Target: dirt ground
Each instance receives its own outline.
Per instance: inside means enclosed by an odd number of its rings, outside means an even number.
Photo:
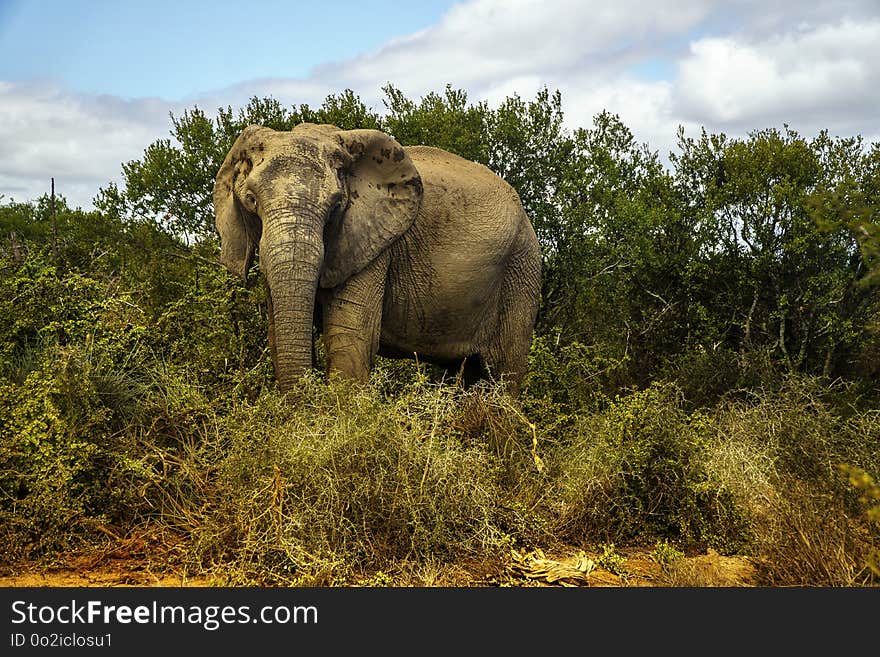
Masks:
[[[153,573],[148,566],[138,559],[111,559],[98,564],[91,564],[92,559],[79,557],[60,564],[47,565],[37,564],[20,564],[7,570],[13,571],[0,577],[0,586],[5,587],[124,587],[129,586],[142,587],[146,586],[173,587],[211,586],[212,582],[205,578],[189,578],[185,574],[173,573]]]
[[[748,558],[722,556],[711,550],[704,554],[681,558],[662,566],[652,557],[651,550],[620,549],[619,554],[624,560],[610,570],[598,563],[599,557],[580,550],[567,550],[563,553],[545,554],[539,550],[523,553],[513,552],[508,562],[499,566],[494,573],[487,574],[459,570],[455,578],[444,582],[442,578],[426,585],[439,586],[563,586],[630,587],[679,586],[747,587],[756,585],[756,567]],[[137,556],[115,556],[104,554],[74,556],[64,562],[48,565],[31,563],[7,567],[0,571],[0,587],[210,587],[218,584],[207,577],[191,577],[181,572],[155,572],[146,560]]]

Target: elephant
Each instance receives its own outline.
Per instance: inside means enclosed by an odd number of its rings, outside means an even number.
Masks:
[[[412,358],[458,371],[471,382],[487,377],[503,381],[509,394],[519,395],[540,301],[542,258],[537,236],[515,190],[487,167],[431,146],[403,146],[390,135],[375,129],[342,130],[334,125],[303,123],[285,132],[251,124],[237,136],[215,178],[213,201],[223,265],[245,281],[257,250],[269,297],[268,339],[278,388],[288,392],[307,369],[314,367],[313,325],[323,334],[328,372],[360,381],[367,380],[377,357]]]

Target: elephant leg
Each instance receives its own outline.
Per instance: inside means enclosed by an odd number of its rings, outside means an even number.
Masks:
[[[506,383],[507,391],[515,397],[519,396],[521,382],[526,372],[536,316],[539,308],[541,263],[539,259],[525,258],[515,262],[508,272],[502,285],[498,329],[490,338],[486,349],[482,351],[485,370],[496,380],[502,380]]]
[[[363,270],[336,288],[324,306],[324,341],[327,354],[328,374],[336,372],[346,377],[361,381],[366,381],[378,350],[383,298],[391,252],[387,251]]]
[[[475,354],[466,358],[461,364],[457,371],[456,378],[460,380],[466,388],[475,384],[480,380],[485,378],[485,374],[482,359],[479,355]]]

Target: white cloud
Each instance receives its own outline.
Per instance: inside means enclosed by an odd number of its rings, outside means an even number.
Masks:
[[[517,95],[524,99],[533,98],[546,84],[543,78],[537,75],[524,75],[501,80],[486,87],[477,95],[476,99],[484,101],[491,107],[497,107],[509,97]]]
[[[344,80],[359,88],[389,81],[409,95],[420,95],[451,83],[479,95],[509,84],[510,80],[538,78],[559,83],[566,77],[593,70],[603,76],[617,69],[631,56],[636,43],[651,43],[687,31],[705,17],[710,3],[700,0],[661,1],[646,3],[641,0],[620,0],[614,3],[577,0],[478,0],[454,6],[436,26],[405,38],[392,41],[376,52],[363,55],[351,61],[322,67],[315,76]]]
[[[701,39],[692,43],[690,55],[681,62],[679,79],[676,84],[676,110],[681,116],[697,121],[740,130],[764,127],[768,124],[795,123],[811,130],[835,126],[860,132],[875,132],[876,108],[880,102],[880,20],[857,23],[845,18],[836,24],[802,27],[792,32],[752,43],[735,37]]]
[[[0,82],[0,192],[5,195],[4,202],[10,199],[21,201],[32,199],[50,191],[51,177],[55,179],[56,192],[65,196],[71,204],[89,207],[100,186],[119,179],[122,160],[136,158],[150,142],[168,133],[169,104],[152,98],[126,102],[110,96],[92,96],[72,93],[51,82],[25,83]]]
[[[22,200],[47,192],[50,176],[72,203],[88,206],[99,187],[120,179],[122,162],[142,157],[144,147],[169,133],[168,113],[197,105],[210,114],[221,106],[243,107],[252,96],[273,96],[285,105],[304,103],[319,105],[327,95],[352,88],[374,111],[384,111],[381,88],[390,81],[412,99],[450,85],[467,91],[471,100],[486,100],[493,107],[514,92],[529,100],[543,86],[561,91],[568,127],[590,126],[594,115],[604,109],[620,115],[637,137],[664,156],[674,147],[677,127],[738,135],[785,122],[806,136],[826,127],[831,133],[879,139],[875,110],[880,104],[880,5],[874,0],[843,0],[838,3],[808,3],[792,0],[743,0],[729,3],[710,0],[655,1],[627,0],[476,0],[455,4],[433,27],[388,41],[380,48],[345,61],[323,63],[302,79],[255,78],[225,89],[200,92],[177,103],[148,99],[125,101],[113,97],[76,94],[51,83],[28,84],[0,82],[0,193]]]
[[[284,106],[288,107],[305,103],[313,107],[320,106],[329,94],[344,90],[332,84],[312,78],[306,79],[264,78],[246,81],[231,87],[201,94],[192,98],[192,104],[196,104],[208,115],[212,115],[220,107],[232,106],[234,108],[246,106],[252,97],[271,97],[277,100]]]
[[[567,90],[562,90],[564,103],[568,109],[566,114],[568,126],[591,127],[594,116],[604,110],[619,115],[622,121],[633,133],[638,142],[646,143],[664,159],[674,146],[678,126],[684,122],[672,112],[672,84],[666,81],[645,82],[626,76],[594,85],[576,85]],[[685,122],[685,128],[694,127]]]

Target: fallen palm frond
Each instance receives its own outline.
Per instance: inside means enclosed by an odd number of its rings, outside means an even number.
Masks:
[[[526,553],[522,553],[512,550],[512,569],[521,576],[531,580],[539,580],[548,584],[571,587],[591,585],[590,576],[596,566],[595,562],[582,551],[572,558],[565,561],[557,561],[546,557],[541,549],[537,549]]]

